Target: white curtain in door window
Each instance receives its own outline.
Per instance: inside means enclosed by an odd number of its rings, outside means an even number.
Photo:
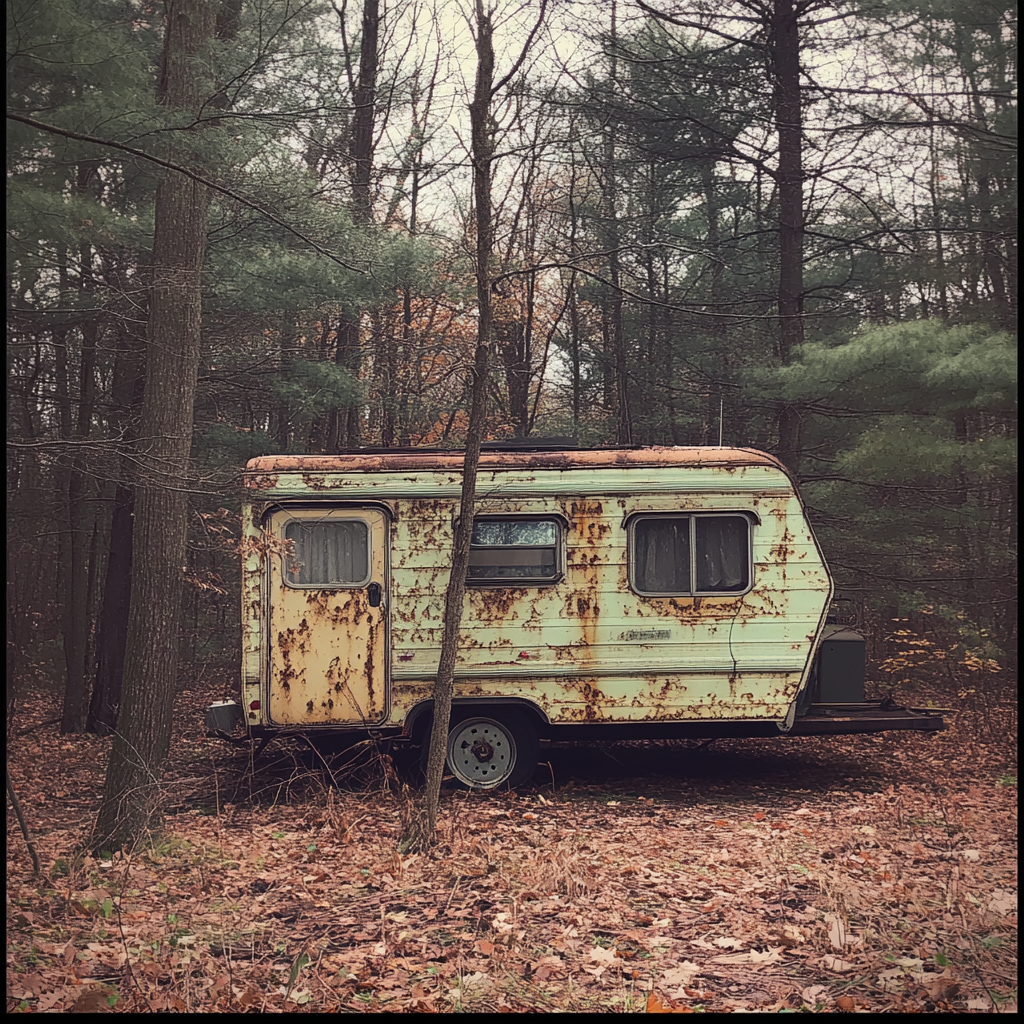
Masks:
[[[288,583],[299,586],[334,585],[347,586],[364,584],[368,578],[369,555],[369,531],[366,523],[360,520],[306,521],[292,520],[286,525],[285,538],[294,543],[294,555],[285,557]]]

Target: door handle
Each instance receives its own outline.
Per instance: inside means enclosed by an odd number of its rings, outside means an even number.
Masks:
[[[376,608],[380,606],[382,598],[382,588],[380,584],[376,582],[371,582],[367,589],[368,599],[370,607]]]

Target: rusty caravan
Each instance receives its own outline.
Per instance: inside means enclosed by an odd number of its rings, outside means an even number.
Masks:
[[[446,768],[464,786],[480,789],[519,785],[533,774],[540,740],[792,735],[943,727],[941,717],[864,699],[864,640],[854,629],[830,619],[834,585],[791,476],[773,455],[743,448],[661,447],[618,449],[526,448],[482,452]],[[249,736],[349,734],[427,743],[464,457],[457,450],[389,449],[328,456],[272,456],[250,460],[244,476],[241,703],[222,702],[206,710],[208,731],[225,736],[244,721]]]

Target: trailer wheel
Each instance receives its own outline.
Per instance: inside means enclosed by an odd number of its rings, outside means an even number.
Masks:
[[[467,715],[452,723],[448,737],[446,765],[460,787],[476,790],[490,790],[499,788],[516,788],[530,779],[536,767],[539,748],[537,729],[527,714],[514,710],[495,709],[495,717]]]

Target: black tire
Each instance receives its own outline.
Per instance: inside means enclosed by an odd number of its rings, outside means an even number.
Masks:
[[[529,781],[536,768],[539,751],[539,741],[536,725],[531,716],[519,710],[496,707],[473,712],[454,708],[449,731],[445,771],[452,776],[454,784],[460,788],[481,791],[514,789]],[[423,741],[421,763],[425,766],[429,740],[429,731]]]

